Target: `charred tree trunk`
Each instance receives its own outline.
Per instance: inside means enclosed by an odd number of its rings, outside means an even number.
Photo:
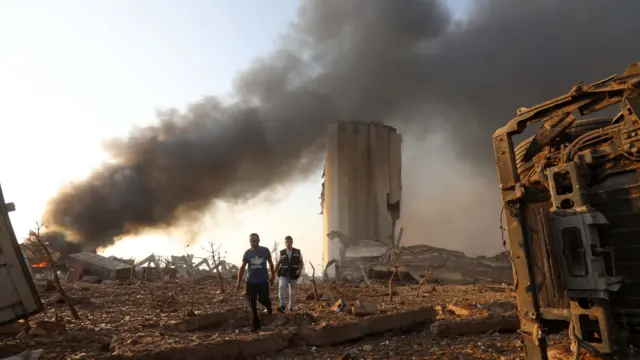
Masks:
[[[36,242],[46,257],[47,261],[55,283],[57,290],[60,296],[64,301],[67,305],[72,316],[76,320],[80,320],[80,317],[75,307],[70,298],[62,286],[55,267],[55,261],[48,247],[42,240],[40,236],[40,225],[36,231],[37,232],[32,232],[31,236]]]
[[[392,302],[393,298],[393,282],[396,276],[397,276],[398,270],[397,266],[394,266],[394,269],[391,276],[389,280],[388,288],[389,292],[389,302]]]
[[[309,263],[312,268],[312,273],[311,280],[313,292],[314,300],[317,301],[318,299],[318,293],[315,280],[315,268],[311,262],[309,262]]]
[[[426,274],[420,281],[417,288],[416,294],[416,298],[420,298],[420,294],[421,288],[428,278],[429,276],[429,274]]]

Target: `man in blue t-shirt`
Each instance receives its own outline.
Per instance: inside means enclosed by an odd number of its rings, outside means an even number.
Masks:
[[[269,295],[270,277],[267,271],[267,262],[273,279],[274,269],[270,250],[265,247],[259,246],[260,239],[258,234],[252,233],[250,236],[250,244],[251,248],[244,252],[242,264],[239,270],[236,287],[239,292],[245,269],[248,264],[248,274],[247,278],[246,291],[253,317],[253,330],[256,331],[260,329],[260,321],[257,312],[257,301],[267,308],[267,312],[270,316],[272,312],[272,304]]]

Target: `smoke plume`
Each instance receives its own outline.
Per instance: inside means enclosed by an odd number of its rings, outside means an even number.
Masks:
[[[85,244],[79,244],[72,242],[68,241],[66,236],[64,233],[57,231],[48,231],[40,235],[41,240],[47,245],[49,249],[59,254],[64,261],[69,255],[85,251],[95,252],[97,250],[90,247]]]
[[[640,11],[638,0],[574,0],[552,1],[526,0],[475,0],[464,22],[454,21],[443,2],[424,0],[303,0],[296,20],[282,38],[281,45],[237,76],[234,88],[235,101],[231,105],[211,96],[191,104],[186,111],[170,110],[160,113],[157,125],[133,130],[128,138],[109,141],[107,148],[113,158],[83,181],[70,184],[49,202],[44,218],[49,224],[95,246],[112,245],[115,237],[195,219],[215,200],[242,201],[309,174],[321,165],[326,123],[336,119],[385,121],[402,129],[414,128],[446,134],[457,161],[469,166],[491,185],[495,170],[491,148],[491,133],[510,119],[518,107],[532,105],[565,92],[577,81],[593,81],[624,70],[627,65],[640,59],[640,49],[633,46],[640,24],[635,18]],[[410,166],[404,168],[404,178],[414,175]],[[497,192],[487,190],[487,199],[496,199]],[[465,201],[461,197],[441,201]]]

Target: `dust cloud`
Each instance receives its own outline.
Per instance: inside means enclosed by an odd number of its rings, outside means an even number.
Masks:
[[[444,3],[432,0],[302,0],[298,16],[272,52],[256,60],[250,68],[237,75],[233,93],[236,100],[229,105],[212,96],[192,103],[184,112],[172,108],[161,113],[155,126],[133,129],[127,138],[110,140],[105,147],[113,158],[82,181],[67,184],[47,205],[44,221],[78,241],[101,247],[112,245],[117,237],[194,221],[215,201],[242,202],[282,185],[302,180],[321,167],[326,124],[333,119],[383,121],[402,129],[417,129],[425,134],[440,134],[448,146],[448,157],[433,157],[433,165],[404,163],[404,179],[409,183],[420,180],[421,186],[405,185],[405,214],[413,235],[429,231],[434,237],[445,237],[448,247],[480,249],[485,238],[495,238],[499,208],[495,211],[476,211],[499,206],[490,138],[493,131],[511,118],[518,107],[531,105],[567,91],[575,82],[597,80],[623,70],[630,63],[640,60],[640,48],[633,46],[640,24],[634,19],[640,8],[640,1],[620,0],[612,6],[601,0],[536,1],[532,0],[477,0],[464,22],[454,21]],[[454,197],[443,196],[425,168],[455,180],[457,189],[465,189]],[[458,225],[441,221],[416,221],[411,219],[429,218],[436,219],[459,219]],[[469,226],[469,233],[448,231],[452,227]],[[406,157],[423,161],[417,154],[405,153]]]

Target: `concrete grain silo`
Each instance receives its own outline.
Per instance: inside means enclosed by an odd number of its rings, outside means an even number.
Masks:
[[[333,260],[339,264],[347,257],[374,256],[384,248],[380,243],[391,245],[396,223],[400,215],[401,187],[401,150],[402,138],[395,128],[380,123],[337,121],[329,124],[322,196],[322,208],[324,224],[324,241],[323,258],[325,265]],[[326,273],[330,277],[336,277],[335,266],[329,266]]]

